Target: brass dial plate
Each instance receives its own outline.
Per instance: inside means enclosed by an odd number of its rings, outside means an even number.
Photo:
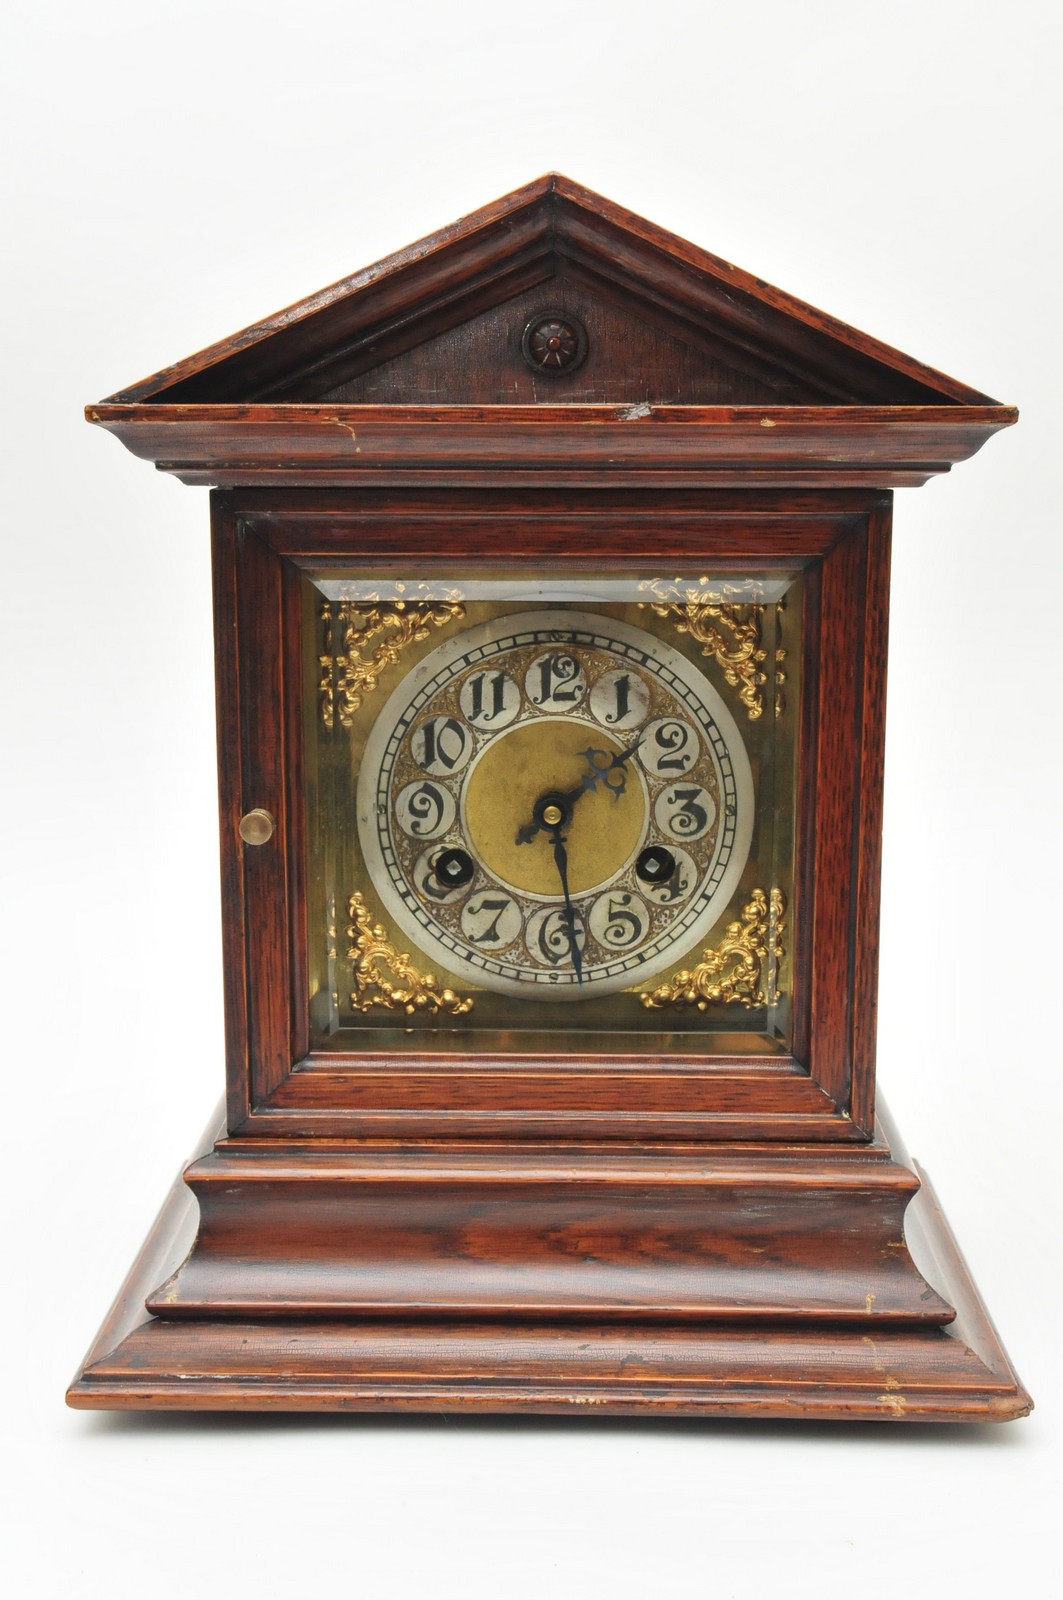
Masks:
[[[579,784],[589,766],[583,753],[591,743],[587,722],[565,717],[545,717],[517,723],[484,745],[463,788],[462,807],[470,847],[489,874],[517,892],[543,899],[556,899],[560,890],[550,849],[517,843],[518,832],[530,817],[546,785],[565,793]],[[578,896],[612,879],[632,857],[645,833],[647,808],[646,785],[638,774],[615,796],[602,783],[582,796],[564,830],[570,863],[570,891]],[[597,727],[592,742],[611,756],[621,753],[620,740]],[[545,808],[563,819],[562,807]]]
[[[382,709],[368,740],[358,785],[359,838],[374,887],[395,922],[448,970],[477,985],[522,997],[578,1000],[645,983],[705,936],[725,910],[748,856],[753,822],[753,784],[748,758],[733,716],[695,665],[657,637],[604,616],[568,609],[511,614],[454,635],[419,662]],[[677,869],[669,884],[646,883],[638,875],[639,850],[662,843],[673,853]],[[557,798],[565,815],[561,825],[550,825],[542,808]]]

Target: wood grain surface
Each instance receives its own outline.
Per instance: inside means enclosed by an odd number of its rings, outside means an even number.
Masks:
[[[944,1296],[958,1311],[953,1322],[870,1326],[795,1319],[774,1324],[734,1321],[676,1324],[490,1321],[264,1320],[145,1317],[142,1303],[161,1274],[181,1260],[194,1221],[191,1194],[180,1180],[66,1397],[73,1407],[119,1409],[530,1412],[840,1420],[987,1422],[1021,1417],[1031,1405],[1003,1350],[931,1190],[924,1182],[907,1225]]]
[[[248,483],[459,486],[498,483],[644,484],[892,487],[920,483],[976,451],[992,433],[1015,422],[1016,412],[553,173],[335,285],[87,408],[87,418],[113,432],[133,452],[187,482],[229,487]],[[529,317],[548,310],[578,315],[588,330],[588,355],[578,368],[554,378],[529,371],[519,351]]]
[[[566,500],[517,491],[387,500],[345,492],[256,490],[214,496],[218,659],[237,666],[219,681],[220,772],[230,1104],[241,1113],[230,1132],[360,1137],[541,1137],[862,1139],[874,1125],[873,958],[856,943],[877,925],[886,576],[889,556],[889,495],[820,490],[793,503],[785,493],[632,496],[623,490]],[[625,1050],[613,1036],[559,1039],[530,1053],[513,1040],[471,1034],[465,1054],[433,1048],[413,1034],[399,1056],[362,1039],[352,1049],[309,1049],[306,1030],[307,966],[300,620],[295,579],[301,570],[380,568],[417,573],[430,556],[434,568],[464,576],[548,566],[559,579],[602,570],[638,576],[652,559],[654,569],[699,574],[724,559],[744,573],[803,572],[797,872],[790,918],[796,975],[793,1054],[707,1060],[696,1042],[685,1055],[633,1038]],[[237,832],[241,814],[262,807],[278,820],[275,837],[266,848],[249,850]]]
[[[970,456],[1017,413],[560,177],[551,174],[409,248],[86,409],[134,453],[212,495],[227,1088],[224,1118],[177,1184],[67,1397],[74,1406],[229,1409],[439,1409],[987,1421],[1030,1409],[933,1198],[876,1113],[874,1057],[891,495]],[[313,1049],[309,1032],[302,605],[304,573],[423,575],[801,575],[795,878],[788,914],[795,1010],[789,1051],[741,1055],[646,1036],[559,1038],[532,1051],[482,1033],[446,1053],[412,1032],[402,1048]],[[556,379],[528,369],[520,343],[530,317],[565,312],[587,328],[587,358]],[[237,825],[254,808],[276,821],[269,843],[249,849]]]

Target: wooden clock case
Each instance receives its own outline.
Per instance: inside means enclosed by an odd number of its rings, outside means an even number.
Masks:
[[[227,1048],[225,1113],[173,1190],[67,1398],[81,1407],[533,1410],[935,1420],[1004,1420],[1030,1409],[930,1191],[875,1104],[875,1007],[891,490],[948,470],[1017,415],[553,174],[401,253],[87,411],[136,454],[192,484],[212,484]],[[800,570],[804,579],[797,864],[789,922],[796,982],[792,1052],[771,1060],[595,1051],[438,1057],[413,1034],[406,1054],[316,1052],[309,1031],[299,573],[359,558],[415,577],[440,556],[475,570],[508,562],[547,571]],[[556,375],[532,370],[521,338],[540,317],[567,317],[586,338],[586,357]],[[261,808],[276,824],[264,846],[244,843],[240,818]]]

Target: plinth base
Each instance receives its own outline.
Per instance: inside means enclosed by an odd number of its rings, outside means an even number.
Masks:
[[[528,1412],[564,1414],[577,1409],[613,1414],[911,1421],[1003,1421],[1024,1415],[1032,1406],[1006,1356],[926,1178],[905,1214],[905,1240],[923,1275],[956,1314],[954,1320],[908,1323],[874,1319],[838,1321],[823,1318],[709,1319],[671,1323],[571,1317],[549,1321],[410,1317],[355,1320],[290,1314],[250,1320],[227,1315],[146,1316],[144,1304],[184,1261],[196,1235],[199,1210],[187,1185],[179,1178],[67,1399],[74,1407],[128,1409]]]

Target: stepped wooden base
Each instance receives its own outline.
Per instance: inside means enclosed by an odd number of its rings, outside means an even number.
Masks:
[[[586,1263],[588,1294],[582,1306],[572,1302],[580,1276],[569,1233],[529,1253],[528,1274],[536,1294],[553,1284],[557,1307],[519,1302],[502,1317],[499,1296],[508,1269],[491,1239],[499,1202],[470,1189],[486,1222],[485,1271],[469,1275],[455,1256],[451,1277],[441,1267],[450,1235],[431,1242],[434,1275],[404,1274],[420,1286],[421,1299],[397,1316],[395,1264],[429,1218],[420,1205],[392,1193],[392,1221],[410,1237],[374,1233],[376,1252],[351,1249],[336,1221],[337,1184],[351,1183],[348,1218],[366,1203],[366,1163],[344,1175],[332,1153],[325,1176],[284,1188],[300,1167],[287,1156],[254,1153],[259,1175],[241,1193],[264,1225],[257,1259],[237,1256],[197,1178],[223,1194],[234,1156],[224,1148],[194,1164],[173,1190],[67,1399],[83,1408],[598,1412],[779,1418],[986,1421],[1020,1417],[1031,1407],[992,1326],[931,1190],[904,1165],[880,1142],[862,1157],[839,1153],[854,1175],[847,1206],[867,1202],[865,1268],[881,1260],[882,1311],[870,1289],[857,1301],[860,1249],[841,1248],[839,1273],[809,1261],[799,1226],[775,1242],[775,1266],[757,1240],[755,1217],[777,1229],[785,1183],[773,1187],[762,1169],[755,1179],[725,1158],[705,1187],[709,1213],[731,1210],[731,1236],[716,1251],[732,1263],[722,1291],[693,1293],[692,1236],[651,1235],[646,1272],[620,1270],[628,1258]],[[835,1157],[791,1151],[766,1157],[777,1177],[802,1171],[813,1189],[809,1225],[831,1217],[843,1184],[823,1181]],[[279,1300],[268,1292],[285,1276],[279,1255],[264,1248],[278,1198],[312,1232]],[[689,1214],[693,1178],[688,1164],[672,1169],[663,1227]],[[905,1241],[887,1239],[880,1227],[884,1191],[903,1196]],[[646,1225],[663,1204],[661,1190],[645,1180],[639,1189],[613,1171],[631,1201],[642,1193]],[[377,1306],[351,1304],[351,1283],[367,1284]],[[540,1171],[536,1207],[549,1206],[551,1189]],[[655,1281],[671,1315],[650,1304]],[[580,1197],[570,1191],[570,1215],[579,1219]],[[745,1290],[739,1289],[743,1258],[751,1268]],[[470,1299],[462,1307],[456,1285],[464,1279]],[[739,1227],[736,1193],[749,1215]],[[793,1262],[805,1260],[795,1288]]]

